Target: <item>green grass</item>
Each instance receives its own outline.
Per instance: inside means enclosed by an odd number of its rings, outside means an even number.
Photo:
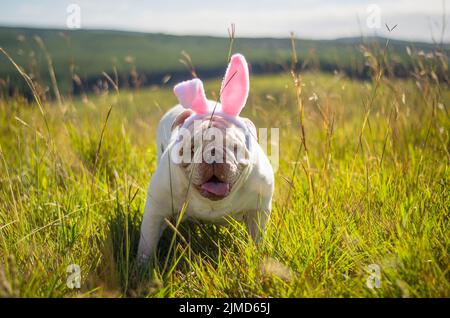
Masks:
[[[45,103],[43,115],[36,106],[19,97],[0,99],[0,296],[42,297],[115,296],[203,297],[450,297],[449,253],[450,247],[449,204],[449,137],[450,123],[448,109],[450,92],[447,86],[422,78],[416,82],[384,79],[371,82],[359,82],[320,73],[303,73],[301,98],[305,108],[304,118],[309,167],[304,159],[304,150],[298,156],[301,137],[297,104],[292,79],[287,76],[251,77],[251,93],[243,115],[252,119],[258,127],[280,127],[280,167],[276,174],[276,190],[272,215],[263,244],[256,249],[241,224],[232,223],[227,227],[194,223],[183,224],[173,246],[169,249],[174,232],[167,229],[160,244],[158,259],[151,273],[137,273],[134,261],[148,182],[156,164],[155,136],[157,123],[162,114],[176,102],[170,89],[155,88],[146,90],[111,92],[81,100],[67,98],[63,106]],[[82,274],[81,289],[69,289],[66,284],[68,264],[79,264]],[[381,289],[369,289],[366,285],[369,264],[378,264],[381,269]],[[206,82],[207,95],[218,90],[220,81]],[[99,148],[101,132],[111,106],[112,110]]]

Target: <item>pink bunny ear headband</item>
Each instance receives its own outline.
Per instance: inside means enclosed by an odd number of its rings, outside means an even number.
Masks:
[[[220,94],[220,100],[221,104],[217,104],[214,114],[223,117],[228,120],[247,131],[248,129],[245,123],[238,117],[246,102],[249,91],[249,74],[247,62],[242,54],[234,54],[231,59],[222,82]],[[195,120],[212,114],[214,107],[216,103],[206,99],[202,81],[197,78],[191,80],[185,81],[178,84],[174,87],[174,92],[178,99],[180,104],[186,108],[191,109],[194,113],[184,123],[182,127],[187,127]]]

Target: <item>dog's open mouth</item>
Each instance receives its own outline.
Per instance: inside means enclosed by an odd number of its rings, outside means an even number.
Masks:
[[[220,181],[215,175],[208,180],[204,183],[200,185],[199,190],[202,195],[210,199],[217,200],[221,199],[225,197],[229,194],[230,190],[230,184],[225,182]]]

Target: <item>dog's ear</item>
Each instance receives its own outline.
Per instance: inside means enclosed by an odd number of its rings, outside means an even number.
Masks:
[[[186,109],[177,116],[172,124],[171,129],[172,130],[173,130],[177,127],[183,124],[186,120],[189,117],[194,113],[192,110],[188,109]]]
[[[191,80],[182,82],[178,84],[174,87],[174,92],[178,99],[180,104],[186,108],[192,109],[196,113],[203,114],[208,112],[208,105],[204,90],[202,81],[197,78]]]
[[[239,54],[236,54],[232,56],[222,83],[220,98],[223,112],[229,115],[238,116],[246,103],[249,91],[249,74],[248,65],[243,55]]]

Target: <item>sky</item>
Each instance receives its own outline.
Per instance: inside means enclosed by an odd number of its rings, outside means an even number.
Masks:
[[[69,4],[77,4],[80,10],[79,21],[82,29],[106,29],[185,34],[227,36],[227,28],[233,22],[236,27],[236,37],[288,37],[291,31],[299,38],[328,39],[364,35],[387,35],[386,24],[391,27],[398,25],[389,35],[394,38],[408,40],[431,41],[441,41],[443,33],[444,42],[450,43],[450,0],[281,0],[274,1],[262,0],[223,0],[219,1],[191,0],[186,1],[178,0],[123,0],[119,1],[109,0],[54,0],[18,0],[12,1],[0,0],[0,26],[19,26],[67,28],[67,20],[73,12],[67,12]],[[443,14],[447,21],[444,32],[442,28]]]

